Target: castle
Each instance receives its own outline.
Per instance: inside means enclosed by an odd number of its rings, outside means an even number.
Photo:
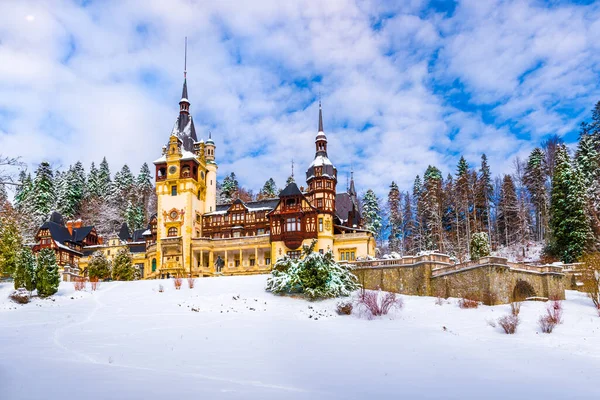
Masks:
[[[101,250],[109,259],[121,249],[128,249],[142,277],[147,279],[175,276],[206,276],[268,273],[275,259],[283,256],[300,257],[302,246],[316,241],[315,251],[324,252],[332,251],[335,259],[341,261],[350,261],[375,255],[375,240],[371,232],[363,227],[353,178],[345,192],[337,193],[338,172],[328,156],[328,142],[324,131],[322,109],[319,103],[318,130],[315,140],[315,158],[306,170],[306,188],[291,182],[282,190],[277,198],[248,202],[237,200],[230,204],[217,204],[217,161],[215,144],[210,134],[206,141],[198,140],[188,98],[187,79],[184,73],[183,91],[179,104],[179,114],[160,157],[154,161],[157,200],[157,212],[150,220],[147,229],[130,233],[126,225],[112,237],[100,240],[83,237],[83,232],[95,236],[94,227],[87,227],[80,235],[66,234],[70,230],[64,225],[54,229],[61,237],[55,237],[50,230],[42,227],[36,239],[59,252],[69,254],[62,265],[65,276],[84,272],[93,253]],[[52,225],[60,225],[63,219],[54,214]]]

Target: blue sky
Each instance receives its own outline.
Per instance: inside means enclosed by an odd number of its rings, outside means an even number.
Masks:
[[[590,1],[370,1],[366,0],[217,2],[179,0],[163,1],[87,1],[67,2],[1,2],[0,11],[0,154],[21,157],[32,166],[46,158],[59,168],[80,160],[87,166],[106,156],[114,172],[126,162],[133,168],[158,158],[176,119],[183,75],[183,42],[188,36],[188,83],[191,108],[199,135],[206,138],[210,129],[216,143],[220,177],[234,170],[243,184],[257,191],[270,176],[281,185],[290,173],[292,158],[300,181],[314,154],[319,92],[322,100],[330,157],[340,172],[339,190],[343,190],[352,164],[359,190],[373,188],[383,197],[393,179],[406,191],[430,163],[447,172],[454,172],[460,154],[476,165],[482,153],[488,154],[494,174],[510,172],[514,157],[524,157],[547,136],[556,133],[572,143],[577,137],[578,126],[600,98],[598,79],[600,60],[600,6]]]

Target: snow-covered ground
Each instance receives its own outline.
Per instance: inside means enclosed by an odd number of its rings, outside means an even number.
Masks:
[[[516,335],[506,335],[486,323],[509,312],[508,305],[466,310],[459,309],[454,298],[439,307],[433,298],[403,296],[404,308],[390,317],[368,320],[354,316],[338,316],[334,311],[336,300],[309,303],[303,299],[275,296],[264,291],[266,276],[203,278],[190,290],[186,282],[178,292],[171,281],[150,281],[103,283],[97,292],[75,292],[71,283],[63,283],[54,299],[37,299],[23,307],[7,300],[11,284],[0,284],[0,399],[330,399],[587,399],[600,397],[600,320],[588,299],[578,292],[569,292],[564,305],[564,321],[551,335],[538,332],[537,320],[547,306],[543,303],[524,303],[521,312],[521,324]],[[164,294],[157,291],[160,283],[164,284]]]

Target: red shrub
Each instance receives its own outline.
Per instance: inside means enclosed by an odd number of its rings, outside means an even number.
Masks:
[[[189,288],[192,289],[194,288],[195,284],[195,279],[191,277],[190,276],[187,280]]]
[[[76,291],[80,291],[85,289],[86,287],[86,282],[85,278],[81,277],[77,277],[74,281],[74,287]]]
[[[548,316],[554,320],[556,324],[558,324],[562,323],[562,312],[563,314],[562,302],[559,300],[553,300],[549,306],[548,305],[547,310]]]
[[[467,298],[461,298],[458,303],[459,307],[463,309],[467,309],[478,308],[479,304],[479,302],[478,301]]]
[[[512,315],[512,314],[499,318],[498,323],[503,329],[506,334],[514,334],[520,321],[519,320],[518,316]]]
[[[336,310],[339,315],[348,315],[352,314],[353,306],[351,302],[341,302],[337,304],[337,308]]]
[[[544,315],[540,317],[539,322],[540,329],[541,329],[543,333],[552,333],[553,330],[556,325],[556,322],[552,316],[548,315]]]
[[[521,302],[515,302],[511,303],[511,314],[514,316],[518,316],[520,312],[521,304]]]
[[[358,301],[358,305],[364,308],[368,313],[369,318],[376,316],[387,315],[390,310],[395,307],[398,308],[402,308],[403,302],[401,298],[397,297],[395,293],[387,292],[363,290],[359,296]],[[384,292],[386,294],[379,295]]]
[[[92,278],[90,278],[91,287],[92,291],[96,291],[99,285],[99,279],[96,277]]]
[[[177,277],[175,278],[174,279],[174,285],[176,290],[180,290],[180,289],[182,285],[183,279],[181,277]]]

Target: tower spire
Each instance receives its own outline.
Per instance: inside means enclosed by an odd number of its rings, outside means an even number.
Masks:
[[[186,79],[187,69],[187,35],[185,38],[185,42],[184,59],[184,79]]]
[[[323,125],[322,108],[321,104],[321,100],[319,100],[319,121],[318,132],[324,132]]]

